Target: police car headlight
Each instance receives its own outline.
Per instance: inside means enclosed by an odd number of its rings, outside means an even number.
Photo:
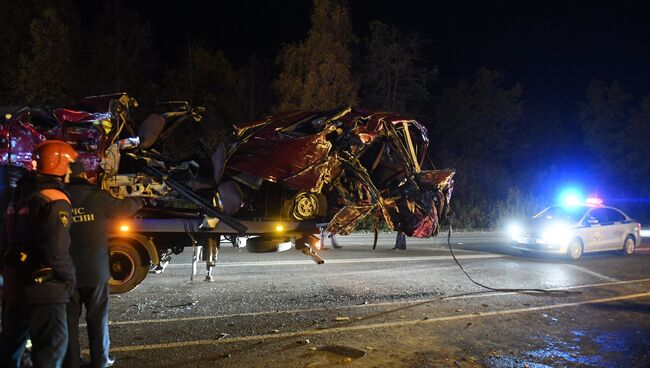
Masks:
[[[568,242],[571,238],[571,232],[569,227],[565,225],[554,225],[544,230],[543,235],[542,233],[542,238],[545,243],[558,244],[564,244]]]
[[[513,240],[521,236],[523,232],[523,228],[519,224],[515,223],[511,223],[507,228],[507,232]]]

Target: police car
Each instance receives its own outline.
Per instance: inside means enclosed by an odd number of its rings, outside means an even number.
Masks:
[[[625,255],[631,255],[641,240],[641,224],[632,219],[621,210],[603,205],[600,199],[591,198],[581,204],[559,205],[550,206],[536,215],[523,226],[512,225],[510,229],[513,247],[525,253],[530,252],[537,252],[561,254],[570,259],[575,260],[581,257],[583,253],[618,250]]]

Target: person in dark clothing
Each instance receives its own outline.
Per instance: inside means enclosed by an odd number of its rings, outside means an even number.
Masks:
[[[406,237],[403,231],[398,231],[396,238],[395,246],[391,249],[398,250],[406,250]]]
[[[63,190],[63,184],[70,172],[68,165],[78,157],[73,148],[65,142],[52,140],[42,143],[35,148],[36,172],[29,173],[20,180],[6,210],[7,230],[4,239],[6,247],[3,257],[4,269],[2,331],[0,338],[0,367],[19,367],[28,337],[32,340],[31,358],[35,367],[60,367],[64,357],[68,340],[66,307],[75,284],[75,269],[69,254],[70,202]]]
[[[321,250],[325,250],[329,248],[326,246],[325,239],[328,238],[330,239],[332,245],[335,249],[339,249],[343,247],[342,246],[338,244],[338,243],[335,238],[335,235],[327,231],[325,226],[321,227],[320,228],[320,237],[318,245],[318,249]]]
[[[113,365],[114,359],[109,356],[110,341],[108,327],[108,281],[110,277],[107,219],[132,215],[143,206],[142,199],[134,198],[118,199],[87,180],[82,163],[73,163],[70,183],[66,186],[72,205],[72,225],[70,230],[71,242],[70,253],[76,268],[76,287],[68,307],[68,321],[69,343],[64,366],[76,368],[80,365],[79,323],[82,307],[85,307],[90,356],[90,367],[104,368]]]

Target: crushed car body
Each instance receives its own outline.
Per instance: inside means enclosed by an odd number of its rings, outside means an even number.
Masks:
[[[316,219],[329,221],[327,230],[334,234],[348,234],[355,229],[360,221],[367,216],[382,218],[390,229],[404,231],[408,236],[427,237],[437,234],[440,217],[447,215],[453,184],[454,170],[423,170],[428,144],[426,128],[415,120],[398,114],[388,113],[375,113],[353,108],[323,112],[298,111],[276,114],[261,120],[235,125],[237,139],[227,150],[225,157],[225,176],[236,182],[244,197],[240,211],[246,212],[246,196],[256,197],[261,192],[261,184],[274,184],[280,188],[282,200],[274,209],[282,217],[290,217],[297,220]]]

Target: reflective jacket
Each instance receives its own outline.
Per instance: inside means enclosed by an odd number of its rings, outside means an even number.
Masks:
[[[22,254],[17,261],[5,265],[4,274],[5,279],[4,296],[18,301],[34,304],[67,303],[75,284],[75,269],[69,253],[70,243],[69,231],[70,225],[70,201],[63,191],[62,182],[55,177],[31,172],[19,181],[13,197],[8,206],[6,215],[8,246]],[[54,277],[44,282],[40,283],[34,281],[35,270],[51,268]]]
[[[115,217],[124,217],[133,215],[136,211],[142,207],[143,203],[140,199],[132,198],[119,199],[82,178],[72,178],[66,189],[70,196],[72,204],[72,224],[70,232],[71,240],[70,252],[77,271],[77,287],[94,287],[108,281],[110,277],[108,243],[108,236],[107,219]]]

